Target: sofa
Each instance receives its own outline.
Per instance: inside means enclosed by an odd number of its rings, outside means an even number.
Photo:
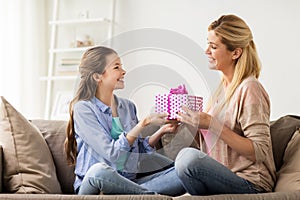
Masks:
[[[0,118],[0,199],[57,199],[61,200],[68,199],[98,199],[105,200],[116,199],[120,200],[125,199],[135,200],[166,199],[190,200],[197,199],[216,200],[221,199],[229,200],[258,199],[262,200],[289,199],[293,200],[300,199],[300,117],[296,116],[288,115],[270,123],[271,133],[275,162],[277,173],[277,182],[273,192],[260,194],[226,194],[206,196],[193,196],[186,194],[176,197],[160,195],[75,195],[73,189],[74,173],[74,167],[67,165],[63,149],[67,121],[35,119],[37,120],[28,120],[20,113],[3,97],[1,97]],[[170,134],[165,136],[157,147],[159,152],[173,159],[177,152],[186,145],[181,138]],[[171,146],[177,149],[170,149]]]

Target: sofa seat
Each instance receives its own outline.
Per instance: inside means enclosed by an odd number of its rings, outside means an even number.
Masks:
[[[174,197],[159,195],[81,195],[49,194],[0,194],[0,199],[7,200],[66,200],[300,200],[300,190],[295,192],[276,192],[260,194],[229,194],[221,195],[201,196],[197,196],[183,195],[178,197]]]

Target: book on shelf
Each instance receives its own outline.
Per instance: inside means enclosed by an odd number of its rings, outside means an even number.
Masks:
[[[80,63],[80,59],[78,58],[63,58],[60,60],[60,64],[63,65],[79,65]]]
[[[61,71],[77,71],[80,63],[80,59],[76,58],[62,58],[59,63],[58,65],[58,69],[56,70]]]

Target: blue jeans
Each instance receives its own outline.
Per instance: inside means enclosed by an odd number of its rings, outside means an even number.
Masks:
[[[186,191],[192,195],[201,195],[224,194],[234,194],[253,193],[257,193],[261,192],[257,190],[252,183],[238,176],[226,167],[204,153],[196,149],[192,148],[183,148],[178,154],[175,161],[175,168],[178,176],[182,182]]]
[[[78,193],[79,195],[90,194],[99,194],[101,191],[104,194],[160,194],[174,196],[180,195],[185,193],[184,189],[181,182],[177,176],[174,167],[169,168],[159,172],[146,176],[134,180],[130,180],[122,176],[115,170],[109,166],[103,163],[97,163],[90,168],[86,174],[79,189]]]

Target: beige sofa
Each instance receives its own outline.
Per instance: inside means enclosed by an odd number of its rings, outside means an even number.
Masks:
[[[286,116],[276,121],[272,122],[271,130],[275,161],[277,170],[278,180],[274,192],[270,193],[258,194],[233,195],[191,196],[187,194],[178,197],[174,197],[159,195],[74,195],[72,185],[74,180],[73,167],[69,167],[66,162],[63,150],[63,145],[65,138],[66,121],[42,120],[28,120],[24,117],[9,103],[1,96],[0,119],[0,199],[82,199],[130,199],[134,200],[161,199],[228,199],[232,200],[237,199],[241,200],[246,199],[300,199],[300,134],[299,130],[300,124],[300,117],[292,116]],[[171,142],[178,147],[177,150],[183,147],[181,143],[168,135],[162,141],[163,146]],[[174,151],[170,151],[166,147],[165,151],[159,151],[172,158],[175,156]]]

